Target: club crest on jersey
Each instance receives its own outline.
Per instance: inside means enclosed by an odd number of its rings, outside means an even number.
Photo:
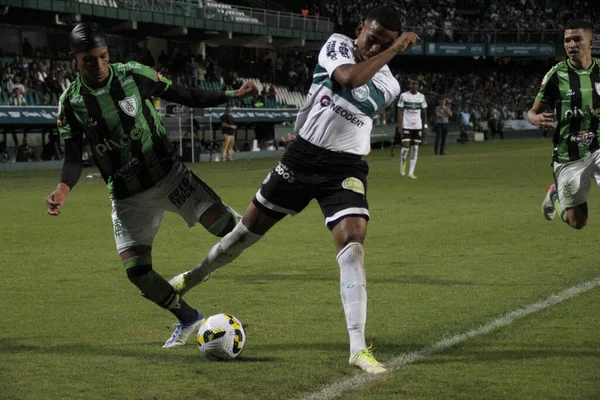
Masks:
[[[599,96],[600,94],[600,82],[595,82],[594,86],[595,88],[595,90]]]
[[[137,101],[135,97],[136,96],[129,96],[124,99],[118,102],[121,109],[128,115],[134,118],[137,113],[138,109]]]
[[[352,96],[358,101],[364,101],[368,99],[370,92],[370,91],[367,85],[363,85],[361,86],[356,88],[352,90]]]

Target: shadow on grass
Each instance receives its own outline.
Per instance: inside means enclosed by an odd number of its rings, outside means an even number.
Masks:
[[[242,275],[232,275],[224,277],[217,277],[211,278],[216,282],[217,280],[239,282],[246,284],[262,284],[270,282],[288,282],[292,281],[301,282],[340,282],[337,276],[328,278],[321,275],[297,274],[293,275],[283,274],[256,274],[254,275],[244,274]],[[446,279],[423,275],[394,276],[390,276],[383,278],[369,277],[367,272],[367,282],[370,284],[413,284],[432,285],[447,286],[451,285],[464,286],[503,286],[503,284],[497,284]]]
[[[186,354],[182,354],[183,348],[167,349],[161,349],[162,343],[131,343],[115,344],[103,346],[83,343],[73,343],[53,345],[34,345],[21,342],[14,338],[6,338],[0,338],[0,354],[4,355],[17,354],[54,354],[64,356],[71,355],[80,356],[84,355],[129,357],[144,360],[155,363],[161,363],[173,361],[197,365],[202,356],[192,344],[185,346],[186,350]],[[241,356],[240,358],[230,362],[273,362],[278,360],[278,357]],[[33,341],[38,339],[31,336],[28,340]]]

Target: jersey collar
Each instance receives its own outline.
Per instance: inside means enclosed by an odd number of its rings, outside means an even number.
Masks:
[[[92,88],[86,84],[82,76],[80,74],[79,78],[81,81],[83,86],[89,90],[90,92],[95,93],[104,89],[110,86],[114,75],[114,71],[112,65],[109,64],[109,70],[110,72],[108,80],[106,85],[102,87],[96,88]]]
[[[592,71],[596,65],[596,59],[592,57],[592,63],[590,67],[586,69],[578,69],[573,66],[570,60],[571,59],[567,59],[567,65],[578,74],[583,75],[589,75]]]

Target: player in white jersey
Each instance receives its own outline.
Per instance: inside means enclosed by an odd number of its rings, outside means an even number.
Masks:
[[[192,270],[174,277],[171,282],[176,291],[182,295],[215,270],[231,262],[247,248],[258,241],[269,229],[288,214],[294,215],[302,211],[312,199],[317,199],[325,218],[326,226],[332,231],[340,272],[340,291],[350,339],[350,353],[349,364],[369,373],[384,373],[387,368],[375,359],[365,341],[365,331],[367,303],[363,242],[366,236],[369,213],[366,195],[368,167],[362,156],[369,153],[372,118],[399,95],[401,89],[386,64],[397,54],[412,46],[420,38],[412,32],[399,34],[399,22],[401,17],[393,8],[381,7],[372,11],[358,27],[356,40],[337,34],[332,35],[321,49],[306,104],[299,112],[296,123],[297,139],[288,148],[277,166],[268,174],[247,210],[240,224],[211,249],[206,258]]]
[[[411,79],[409,86],[410,90],[401,94],[398,104],[398,111],[397,115],[398,131],[402,133],[402,142],[400,171],[403,176],[406,174],[406,161],[409,151],[409,145],[411,150],[410,165],[408,177],[416,180],[414,173],[417,161],[419,147],[422,142],[422,138],[428,134],[427,113],[427,105],[425,97],[422,93],[418,92],[419,82],[415,79]]]

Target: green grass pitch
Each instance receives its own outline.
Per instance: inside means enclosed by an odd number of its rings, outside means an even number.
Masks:
[[[59,218],[45,215],[44,197],[55,187],[60,171],[0,173],[0,399],[292,399],[305,397],[361,373],[348,367],[348,341],[339,294],[338,270],[333,243],[316,202],[295,218],[287,217],[259,243],[186,296],[189,302],[207,315],[228,311],[247,324],[248,343],[240,361],[217,363],[204,360],[193,343],[174,349],[160,348],[172,331],[173,316],[142,298],[127,278],[114,248],[109,201],[102,181],[86,179],[87,169]],[[552,174],[550,167],[551,142],[546,138],[451,145],[446,157],[433,156],[431,145],[421,149],[414,181],[400,176],[398,153],[391,159],[388,150],[375,150],[367,157],[370,167],[368,194],[372,216],[365,246],[369,304],[366,336],[375,343],[377,359],[386,362],[487,323],[498,316],[600,276],[597,251],[600,228],[600,200],[595,186],[589,196],[590,221],[583,231],[575,231],[560,221],[545,221],[539,207]],[[339,396],[347,399],[600,399],[600,289],[593,289],[581,295],[407,365],[374,382],[354,386]],[[153,258],[155,269],[168,278],[198,263],[217,240],[200,227],[189,229],[177,215],[168,214],[156,239]],[[192,169],[238,211],[244,210],[276,159],[190,165]]]

